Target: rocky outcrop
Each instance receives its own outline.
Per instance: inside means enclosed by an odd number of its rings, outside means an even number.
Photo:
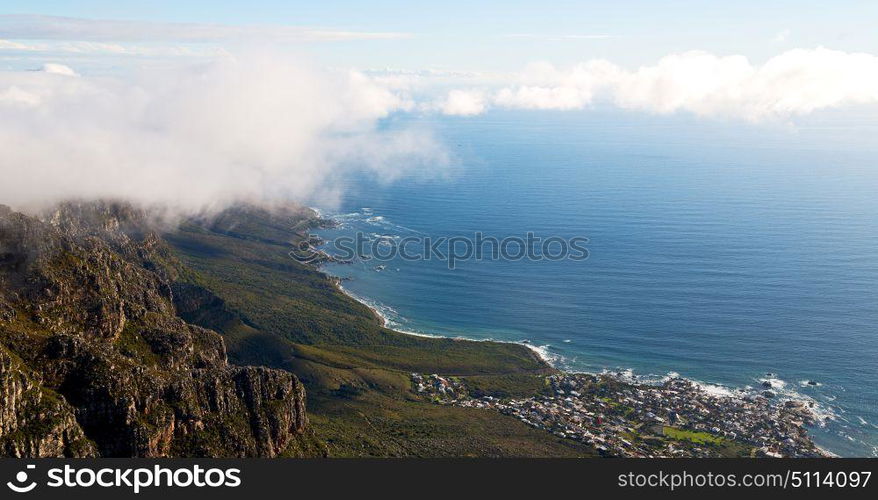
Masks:
[[[188,272],[153,231],[143,213],[121,203],[70,203],[40,217],[29,217],[0,206],[0,454],[16,456],[276,456],[285,452],[307,428],[304,390],[295,375],[281,370],[229,365],[222,337],[214,331],[188,323],[178,315],[174,292],[194,290],[183,281]],[[192,301],[217,300],[199,290],[202,296],[188,295]]]
[[[0,454],[13,457],[86,457],[96,455],[96,447],[85,436],[75,418],[74,409],[60,397],[42,387],[39,375],[26,368],[13,354],[0,347]]]

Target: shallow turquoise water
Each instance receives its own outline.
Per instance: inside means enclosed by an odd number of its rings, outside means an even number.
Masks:
[[[452,270],[441,260],[419,261],[365,262],[327,267],[330,273],[351,278],[344,287],[380,308],[399,329],[436,334],[530,342],[545,349],[564,368],[591,371],[629,369],[643,375],[675,372],[693,379],[735,387],[757,386],[762,378],[773,378],[784,395],[814,398],[832,419],[813,432],[819,444],[841,455],[873,456],[878,445],[878,152],[868,139],[878,128],[869,122],[839,128],[830,120],[795,129],[701,122],[679,118],[648,118],[595,112],[491,114],[477,119],[453,119],[417,124],[433,128],[458,160],[446,175],[382,184],[366,179],[352,179],[342,206],[324,209],[343,223],[340,229],[321,233],[328,238],[360,231],[374,236],[470,236],[477,231],[500,238],[533,232],[540,236],[587,237],[590,256],[586,261],[467,261]]]

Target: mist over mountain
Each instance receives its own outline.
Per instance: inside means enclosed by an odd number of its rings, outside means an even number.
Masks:
[[[340,195],[339,180],[352,171],[364,171],[389,181],[411,171],[441,168],[447,161],[446,153],[428,131],[410,129],[380,130],[379,121],[391,113],[412,106],[405,95],[378,84],[359,72],[320,70],[303,59],[258,50],[188,64],[175,63],[163,68],[116,76],[84,76],[63,64],[47,64],[39,71],[0,73],[0,171],[5,179],[0,188],[2,202],[21,208],[48,206],[60,200],[111,198],[161,206],[186,213],[225,206],[237,201],[284,199],[330,203]]]

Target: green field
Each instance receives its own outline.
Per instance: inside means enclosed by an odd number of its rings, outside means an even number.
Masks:
[[[685,441],[690,441],[697,444],[711,444],[718,445],[723,444],[726,440],[719,436],[706,432],[686,430],[668,426],[663,426],[663,435],[676,440]]]

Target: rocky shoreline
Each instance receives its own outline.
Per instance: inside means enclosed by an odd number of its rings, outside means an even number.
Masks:
[[[621,374],[589,374],[562,372],[546,377],[547,394],[524,399],[500,399],[490,396],[472,397],[462,378],[412,373],[413,390],[439,404],[492,409],[515,417],[528,425],[549,431],[560,437],[581,441],[594,446],[602,455],[629,457],[703,457],[724,456],[723,443],[749,447],[751,456],[776,457],[830,457],[834,455],[816,446],[808,434],[806,426],[816,424],[817,418],[811,403],[792,400],[779,401],[769,386],[760,392],[721,395],[706,391],[698,384],[682,377],[671,377],[659,385],[641,383]],[[375,306],[342,287],[342,278],[329,276],[338,290],[368,307],[384,327],[393,328],[388,318]],[[546,353],[527,342],[521,344],[535,352],[549,366],[553,365]],[[319,216],[317,227],[333,227],[336,222]],[[401,330],[405,334],[427,337],[439,336]],[[330,258],[316,262],[318,268]]]
[[[815,424],[816,415],[807,403],[790,400],[781,402],[758,394],[720,395],[706,391],[696,383],[680,377],[669,378],[659,385],[634,384],[614,375],[561,373],[545,377],[546,388],[543,395],[520,399],[470,395],[465,379],[412,373],[412,384],[415,391],[439,404],[495,410],[514,417],[527,424],[551,432],[561,438],[577,440],[592,445],[604,456],[629,457],[712,457],[735,456],[770,457],[828,457],[832,455],[818,448],[808,435],[806,426]]]

